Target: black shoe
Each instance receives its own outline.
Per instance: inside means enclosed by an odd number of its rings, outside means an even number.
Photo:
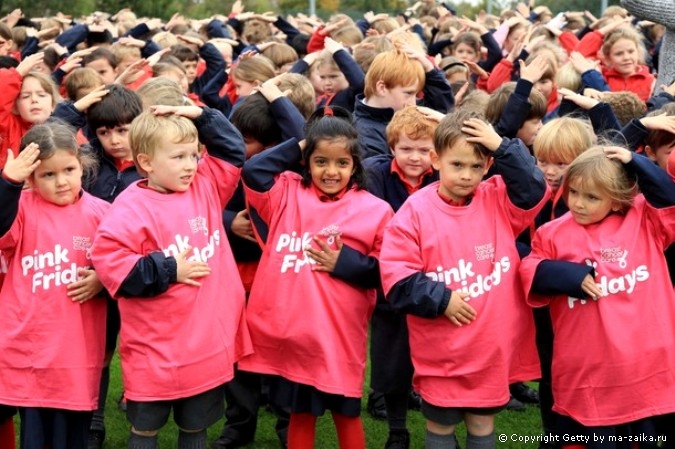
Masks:
[[[367,410],[374,419],[385,420],[387,419],[386,407],[383,393],[371,391],[369,394],[367,404]]]
[[[90,430],[87,445],[87,449],[102,449],[105,439],[105,430]]]
[[[539,403],[539,396],[538,391],[530,387],[523,383],[516,383],[510,385],[509,389],[512,396],[522,403],[537,404]]]
[[[525,411],[526,408],[524,404],[517,399],[515,397],[511,396],[509,401],[507,404],[506,408],[507,410],[516,411]]]
[[[226,436],[221,436],[213,442],[210,449],[232,449],[241,447],[245,446],[250,443],[250,441],[244,442],[246,441],[234,440]]]
[[[410,443],[410,436],[408,430],[401,430],[397,431],[391,431],[386,442],[384,449],[409,449]]]
[[[413,410],[417,410],[418,412],[421,408],[422,404],[422,399],[420,395],[418,393],[411,389],[409,393],[408,400],[408,409]]]

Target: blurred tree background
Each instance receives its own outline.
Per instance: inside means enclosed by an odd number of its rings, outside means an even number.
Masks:
[[[177,12],[189,17],[202,18],[217,14],[228,14],[234,0],[77,0],[67,2],[60,0],[0,0],[0,15],[4,15],[16,8],[20,8],[26,17],[47,17],[60,12],[77,18],[95,11],[103,11],[113,14],[126,6],[136,12],[139,17],[159,17],[166,20]],[[415,0],[316,0],[317,15],[324,19],[337,12],[346,13],[357,18],[367,11],[394,13],[403,10]],[[246,10],[260,13],[268,11],[284,14],[301,12],[308,13],[310,0],[244,0]],[[490,11],[497,15],[502,9],[512,7],[516,2],[509,0],[480,0],[468,1],[437,0],[441,2],[446,1],[454,6],[459,14],[473,17],[481,10]],[[537,5],[547,5],[553,12],[566,11],[588,11],[597,16],[601,14],[601,0],[537,0]],[[607,0],[608,5],[619,4],[619,0]]]

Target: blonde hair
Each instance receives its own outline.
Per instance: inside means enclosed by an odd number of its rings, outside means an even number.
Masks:
[[[287,44],[283,43],[278,43],[263,50],[262,55],[268,58],[273,64],[277,72],[285,65],[287,64],[296,62],[299,58],[298,54],[294,48]]]
[[[133,120],[129,129],[129,143],[132,151],[133,159],[139,173],[146,178],[148,174],[140,166],[138,162],[138,156],[143,153],[152,159],[156,152],[163,150],[166,144],[167,140],[171,143],[188,143],[198,140],[198,135],[197,130],[192,121],[184,117],[178,116],[157,116],[152,111],[147,111],[142,113]]]
[[[566,88],[575,92],[579,90],[582,84],[581,74],[577,72],[572,63],[568,61],[559,68],[555,75],[555,83],[558,88]]]
[[[305,119],[308,119],[315,110],[315,105],[316,97],[314,89],[308,78],[302,75],[295,73],[287,73],[280,75],[278,88],[283,92],[289,91],[287,97],[298,109]]]
[[[268,80],[276,75],[273,63],[267,58],[261,55],[257,55],[253,57],[240,60],[232,69],[231,74],[234,78],[238,80],[252,83],[258,81],[261,83]]]
[[[360,29],[354,25],[343,27],[331,33],[331,37],[345,46],[350,47],[358,44],[363,41],[363,35]]]
[[[158,45],[162,48],[169,48],[179,43],[178,38],[173,34],[167,31],[161,31],[154,35],[151,39]]]
[[[144,108],[154,105],[160,105],[181,106],[194,104],[193,102],[186,96],[179,86],[174,80],[164,77],[157,77],[146,80],[136,92],[141,98]]]
[[[363,69],[364,73],[367,72],[375,57],[382,52],[393,50],[394,46],[389,39],[383,36],[370,36],[363,40],[361,44],[356,46],[353,51],[353,56],[358,65]]]
[[[39,72],[32,71],[27,74],[23,77],[22,84],[29,78],[33,78],[37,80],[40,85],[52,98],[52,109],[61,101],[61,97],[59,93],[58,88],[50,76]]]
[[[66,77],[64,81],[64,84],[68,98],[74,102],[80,99],[95,88],[104,84],[102,77],[94,69],[86,67],[79,67],[72,70]]]
[[[547,122],[539,131],[533,143],[534,154],[537,159],[551,163],[562,164],[569,164],[578,156],[592,146],[595,142],[595,136],[593,132],[591,124],[579,118],[565,117],[560,117]]]
[[[610,159],[606,156],[601,146],[594,146],[581,154],[570,164],[563,182],[563,195],[566,200],[569,195],[570,183],[579,182],[582,188],[598,188],[620,207],[616,212],[625,213],[632,205],[637,192],[635,181],[628,176],[621,162]]]

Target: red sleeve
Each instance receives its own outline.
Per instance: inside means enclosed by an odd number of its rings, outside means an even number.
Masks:
[[[323,31],[325,27],[322,26],[315,30],[312,34],[308,43],[307,48],[307,53],[312,53],[318,51],[324,50],[324,41],[326,36]]]
[[[588,33],[579,41],[574,50],[580,52],[584,57],[591,58],[595,59],[598,51],[601,49],[604,36],[598,31],[593,31]]]
[[[558,38],[559,42],[561,46],[568,54],[575,50],[580,41],[575,34],[569,31],[564,31]]]
[[[491,93],[498,89],[501,85],[507,82],[511,81],[511,76],[513,69],[513,63],[504,57],[494,68],[491,73],[487,81],[487,92]]]

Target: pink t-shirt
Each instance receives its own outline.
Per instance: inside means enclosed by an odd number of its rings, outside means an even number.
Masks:
[[[238,182],[240,169],[208,155],[199,164],[197,175],[187,192],[165,194],[139,186],[140,181],[129,186],[116,200],[97,232],[92,253],[93,264],[101,271],[101,280],[118,301],[121,316],[120,353],[126,398],[137,401],[168,400],[193,396],[229,381],[233,376],[233,364],[251,348],[244,317],[245,294],[222,224],[222,211]],[[192,248],[190,260],[208,261],[212,273],[200,280],[200,288],[174,282],[164,293],[148,298],[123,297],[118,293],[119,287],[140,258],[158,250],[169,256],[176,256],[188,246]]]
[[[523,260],[520,271],[531,306],[549,305],[555,333],[552,372],[554,410],[587,426],[610,426],[675,411],[675,298],[662,251],[675,239],[675,207],[656,209],[648,205],[642,196],[637,196],[634,205],[625,216],[610,215],[598,224],[587,226],[577,224],[570,213],[537,229],[532,244],[532,254]],[[606,294],[598,300],[573,298],[565,296],[547,297],[530,292],[537,265],[544,259],[562,260],[595,266],[596,280]]]
[[[96,409],[99,384],[104,355],[106,306],[105,298],[95,297],[81,304],[67,297],[67,285],[78,280],[78,269],[91,268],[90,251],[96,228],[110,205],[86,193],[73,205],[61,207],[45,201],[33,191],[27,190],[21,193],[18,214],[10,230],[0,238],[0,247],[8,263],[6,277],[0,293],[2,306],[0,317],[0,403],[25,407],[38,407],[85,411]]]
[[[376,289],[365,289],[322,272],[312,270],[313,262],[302,252],[305,246],[317,246],[311,239],[317,236],[335,248],[335,237],[339,235],[345,245],[368,256],[378,257],[384,225],[394,214],[387,203],[363,190],[350,190],[338,201],[321,202],[314,189],[302,187],[300,175],[287,172],[281,174],[271,190],[262,194],[246,188],[246,198],[269,226],[269,234],[248,302],[247,316],[255,353],[240,362],[240,368],[249,371],[280,375],[292,381],[313,386],[323,392],[351,397],[361,397],[365,371],[368,323],[376,300]]]
[[[494,407],[506,404],[509,398],[508,383],[518,380],[529,380],[539,377],[539,365],[535,345],[533,316],[526,306],[518,274],[519,257],[515,244],[516,236],[529,225],[548,198],[548,193],[535,208],[525,211],[512,204],[507,195],[505,185],[500,176],[495,176],[479,185],[471,202],[466,206],[452,206],[438,197],[438,181],[412,195],[400,209],[385,231],[380,263],[383,286],[386,294],[399,281],[421,272],[433,280],[445,283],[448,289],[470,292],[469,304],[477,311],[477,320],[461,327],[455,326],[443,315],[433,319],[408,315],[409,338],[414,369],[414,385],[425,401],[440,407]]]

